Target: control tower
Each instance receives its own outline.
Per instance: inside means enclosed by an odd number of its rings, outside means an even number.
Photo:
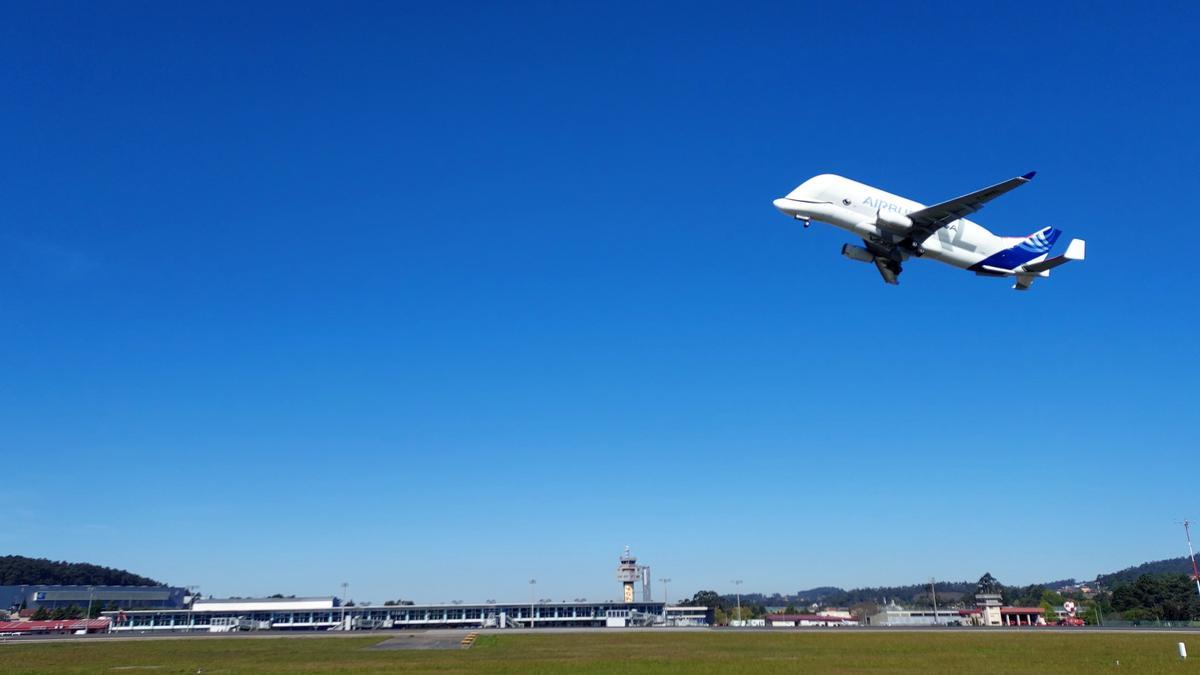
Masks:
[[[627,545],[620,559],[619,565],[617,571],[617,578],[621,583],[623,587],[623,602],[628,603],[634,602],[634,587],[640,576],[640,572],[636,557],[632,555],[630,549]]]

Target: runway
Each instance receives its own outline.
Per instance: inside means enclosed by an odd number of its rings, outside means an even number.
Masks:
[[[652,633],[661,634],[705,633],[731,635],[796,633],[841,635],[860,633],[893,633],[1016,634],[1146,634],[1152,633],[1190,635],[1200,634],[1200,627],[1166,627],[1150,626],[1128,627],[1063,627],[1051,626],[1029,627],[894,627],[860,626],[835,628],[823,627],[798,628],[740,627],[663,627],[593,628],[425,629],[412,629],[380,631],[252,631],[239,633],[115,634],[20,636],[0,638],[0,645],[41,643],[185,640],[212,640],[354,638],[377,636],[382,641],[375,648],[457,648],[460,640],[469,633],[475,632],[481,635],[576,634]],[[402,646],[409,640],[414,640],[409,647]],[[388,647],[381,645],[398,640]]]

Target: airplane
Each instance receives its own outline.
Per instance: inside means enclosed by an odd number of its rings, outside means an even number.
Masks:
[[[844,244],[841,252],[848,259],[875,264],[885,283],[897,285],[903,262],[913,257],[925,257],[985,276],[1016,278],[1013,289],[1026,291],[1037,277],[1049,277],[1050,270],[1068,262],[1085,259],[1085,240],[1073,238],[1062,256],[1046,258],[1062,231],[1047,226],[1025,237],[998,236],[964,217],[979,211],[989,201],[1030,181],[1037,172],[1030,172],[986,188],[928,207],[907,199],[838,175],[822,174],[809,179],[772,204],[781,212],[803,222],[806,229],[812,220],[828,223],[862,237],[864,246]]]

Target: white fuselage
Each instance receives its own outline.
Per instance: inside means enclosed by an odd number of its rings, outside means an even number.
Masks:
[[[905,237],[902,227],[889,228],[886,223],[890,216],[901,217],[924,208],[922,204],[841,176],[824,174],[809,179],[784,197],[774,201],[775,208],[794,217],[824,222],[848,231],[873,244],[891,246]],[[1000,237],[968,219],[958,219],[941,228],[919,244],[924,252],[923,257],[935,259],[960,268],[967,269],[992,255],[1021,241],[1022,237]]]

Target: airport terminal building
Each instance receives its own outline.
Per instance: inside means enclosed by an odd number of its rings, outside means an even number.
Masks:
[[[669,606],[664,602],[654,602],[650,592],[650,567],[638,563],[627,547],[620,559],[618,575],[624,601],[521,602],[497,603],[392,604],[372,606],[348,606],[336,596],[208,599],[189,595],[186,589],[166,587],[107,587],[103,586],[45,587],[28,586],[0,588],[0,600],[17,607],[82,607],[94,602],[107,609],[101,613],[113,632],[138,633],[184,632],[227,632],[247,630],[379,630],[409,628],[499,628],[674,626],[708,625],[708,612],[706,607]],[[641,600],[636,600],[635,586],[641,585]]]
[[[190,609],[111,611],[102,614],[113,621],[111,631],[139,633],[184,632],[220,632],[250,630],[380,630],[407,628],[488,628],[609,627],[666,625],[707,625],[707,607],[666,606],[663,602],[594,602],[443,604],[365,606],[344,606],[334,597],[288,598],[209,600],[198,599]]]
[[[85,608],[90,605],[113,606],[124,608],[181,608],[185,605],[188,593],[186,589],[163,586],[56,585],[30,585],[0,586],[0,608],[15,611],[22,609],[36,610],[43,608],[50,610],[71,607]]]

